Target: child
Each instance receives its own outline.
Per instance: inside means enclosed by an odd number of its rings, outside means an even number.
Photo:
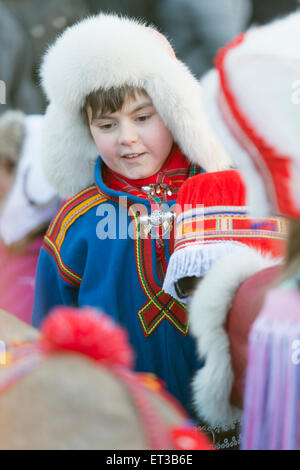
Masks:
[[[0,309],[3,309],[27,323],[31,323],[31,315],[33,303],[35,274],[38,257],[44,235],[52,218],[59,207],[59,201],[52,188],[47,185],[40,167],[40,145],[43,123],[43,118],[39,116],[24,116],[20,111],[6,111],[0,119]]]
[[[201,112],[201,91],[198,83],[183,64],[176,59],[170,45],[161,34],[132,19],[100,14],[69,28],[46,54],[42,69],[42,81],[50,102],[46,115],[45,152],[45,169],[48,177],[62,196],[71,197],[55,218],[45,238],[38,265],[35,303],[33,313],[33,325],[38,326],[53,306],[60,304],[78,306],[90,305],[101,308],[129,331],[130,341],[136,351],[136,370],[155,374],[166,383],[168,389],[191,413],[189,391],[190,376],[198,365],[193,339],[188,335],[188,321],[184,305],[163,292],[162,283],[172,245],[162,231],[170,232],[172,214],[169,209],[176,201],[176,195],[182,181],[201,170],[189,162],[184,153],[205,170],[218,170],[229,166],[229,160],[215,141]]]

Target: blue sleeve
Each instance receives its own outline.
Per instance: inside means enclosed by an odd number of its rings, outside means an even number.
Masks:
[[[44,247],[42,247],[39,258],[37,268],[34,301],[32,316],[32,325],[37,328],[52,309],[59,305],[77,306],[78,289],[64,279],[60,273],[57,265],[54,259],[47,251]]]

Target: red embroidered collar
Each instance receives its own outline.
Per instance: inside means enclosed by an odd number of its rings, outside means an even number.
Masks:
[[[118,191],[127,192],[135,196],[146,198],[147,194],[141,189],[143,186],[156,185],[167,185],[172,189],[172,194],[166,194],[166,200],[172,200],[182,184],[189,175],[190,163],[187,158],[182,153],[176,144],[174,144],[168,158],[159,172],[147,178],[133,180],[125,177],[113,171],[104,164],[103,165],[102,174],[104,183],[110,188]]]

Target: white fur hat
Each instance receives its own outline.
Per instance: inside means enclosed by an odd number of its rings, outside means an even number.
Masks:
[[[98,151],[82,118],[80,112],[88,95],[99,88],[108,89],[112,87],[119,87],[125,84],[145,90],[184,154],[192,161],[199,164],[207,171],[216,171],[230,166],[230,160],[213,135],[205,118],[202,107],[201,87],[188,68],[171,53],[169,43],[161,34],[137,20],[102,13],[96,16],[90,17],[67,29],[49,49],[44,58],[41,70],[42,84],[50,103],[46,113],[44,165],[49,180],[62,196],[70,196],[94,182],[94,163],[98,155]]]
[[[300,12],[299,11],[264,26],[251,29],[220,51],[216,60],[216,69],[205,76],[201,83],[204,90],[204,105],[211,125],[232,159],[242,171],[247,185],[248,204],[252,214],[259,217],[268,216],[271,212],[294,217],[300,217],[300,134],[299,130],[300,112]]]

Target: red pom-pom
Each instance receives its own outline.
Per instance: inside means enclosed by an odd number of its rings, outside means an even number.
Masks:
[[[133,352],[128,342],[126,330],[114,323],[110,317],[95,309],[91,308],[77,309],[69,307],[58,307],[44,321],[41,328],[42,336],[41,342],[43,347],[46,352],[51,352],[60,350],[75,351],[86,355],[97,361],[104,361],[109,364],[125,366],[131,368],[133,364]]]
[[[173,439],[175,450],[215,450],[214,446],[204,432],[199,430],[192,426],[185,426],[181,427],[175,427],[171,429],[171,434]]]

